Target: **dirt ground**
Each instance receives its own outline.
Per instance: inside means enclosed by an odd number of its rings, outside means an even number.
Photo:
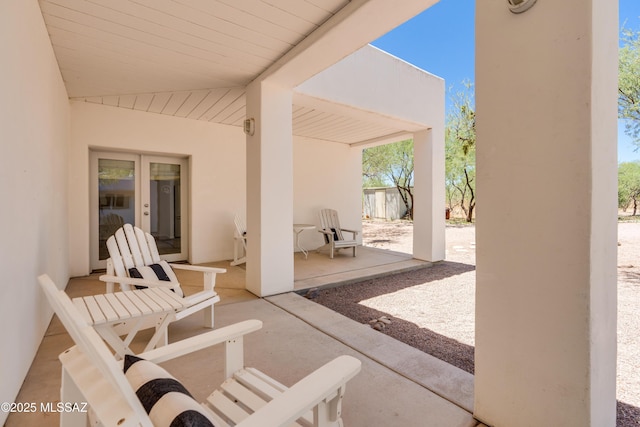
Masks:
[[[382,332],[446,361],[469,372],[474,373],[475,295],[475,227],[471,225],[448,225],[446,231],[446,260],[430,268],[367,281],[334,289],[321,291],[314,301],[327,306],[355,320],[378,327]],[[640,337],[640,316],[636,315],[640,304],[640,222],[620,222],[618,232],[618,356],[617,373],[618,427],[640,426]],[[412,223],[405,221],[368,221],[363,221],[363,241],[364,245],[408,253],[412,251]],[[389,317],[390,323],[374,322],[383,316]]]

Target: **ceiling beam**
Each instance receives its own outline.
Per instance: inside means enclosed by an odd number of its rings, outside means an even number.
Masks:
[[[266,80],[287,87],[295,87],[369,43],[385,34],[439,1],[437,0],[404,0],[400,2],[394,2],[387,0],[352,0],[342,9],[273,64],[255,80],[260,81]]]

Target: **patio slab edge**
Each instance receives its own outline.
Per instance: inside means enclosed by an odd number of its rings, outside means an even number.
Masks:
[[[394,274],[402,273],[419,269],[432,267],[434,263],[415,259],[408,259],[401,261],[381,265],[374,267],[369,267],[343,272],[304,279],[299,280],[294,282],[295,292],[302,292],[309,289],[314,288],[322,289],[335,287],[383,277]]]
[[[294,293],[287,293],[264,298],[266,300],[346,345],[399,374],[411,380],[472,414],[474,398],[474,379],[473,375],[371,328],[367,325],[361,324],[327,308]]]

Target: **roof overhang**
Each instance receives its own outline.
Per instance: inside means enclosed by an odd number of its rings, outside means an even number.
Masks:
[[[43,14],[69,95],[74,100],[236,126],[241,126],[245,117],[246,101],[245,86],[254,80],[267,80],[294,89],[293,135],[350,144],[393,139],[430,126],[439,117],[430,110],[444,108],[444,86],[442,80],[366,44],[429,7],[438,0],[406,0],[399,2],[384,0],[315,0],[307,2],[248,0],[244,2],[183,0],[94,0],[39,0]]]

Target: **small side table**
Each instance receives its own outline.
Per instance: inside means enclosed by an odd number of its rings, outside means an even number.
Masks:
[[[129,346],[136,334],[142,329],[146,328],[145,323],[150,318],[155,317],[155,332],[144,350],[145,352],[167,343],[167,330],[169,323],[175,319],[175,312],[186,307],[189,303],[168,288],[162,287],[153,287],[151,288],[73,298],[73,303],[80,312],[87,324],[92,325],[101,336],[114,350],[118,359],[124,358],[125,354],[133,354]],[[118,326],[128,323],[132,326],[126,327],[126,337],[122,338],[117,331]]]
[[[293,230],[296,236],[295,237],[295,247],[299,249],[304,255],[306,260],[308,256],[308,251],[300,245],[299,241],[299,237],[302,231],[307,230],[312,230],[316,228],[315,225],[309,224],[294,224],[293,226]]]

